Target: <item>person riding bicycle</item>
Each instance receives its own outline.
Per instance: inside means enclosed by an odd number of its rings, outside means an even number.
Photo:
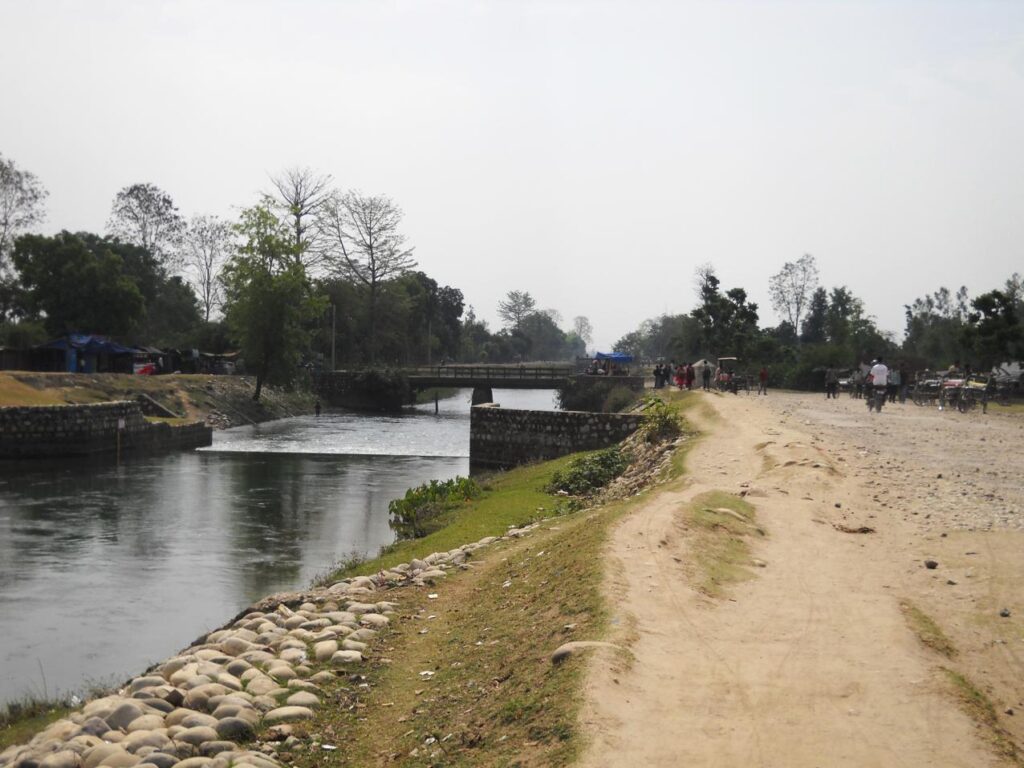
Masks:
[[[873,403],[875,408],[880,412],[882,405],[885,401],[888,382],[889,369],[884,363],[881,355],[873,363],[870,373],[873,396],[869,400],[869,409]]]

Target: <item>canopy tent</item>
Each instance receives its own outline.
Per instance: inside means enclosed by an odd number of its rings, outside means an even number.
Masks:
[[[132,372],[131,361],[134,349],[119,344],[101,336],[85,334],[70,334],[40,346],[36,349],[64,350],[65,356],[64,370],[71,372],[81,372],[92,373],[106,371]]]
[[[616,363],[628,363],[633,362],[633,356],[628,354],[616,352],[607,353],[597,352],[594,359],[603,360],[607,360]]]

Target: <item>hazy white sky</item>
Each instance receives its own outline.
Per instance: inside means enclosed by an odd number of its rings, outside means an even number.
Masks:
[[[496,303],[510,289],[529,290],[543,307],[592,318],[598,345],[604,348],[648,317],[693,309],[693,269],[711,261],[726,287],[742,285],[760,305],[763,325],[777,322],[766,293],[768,278],[786,262],[813,253],[826,286],[847,284],[886,329],[902,332],[904,304],[943,285],[977,293],[997,287],[1024,263],[1024,2],[583,2],[358,2],[243,0],[112,1],[0,0],[0,152],[39,176],[50,191],[48,229],[103,230],[115,191],[130,183],[150,181],[170,192],[183,212],[231,215],[268,186],[267,175],[288,166],[308,166],[334,176],[338,186],[391,195],[406,211],[405,230],[426,273],[463,291],[468,302],[497,328]]]

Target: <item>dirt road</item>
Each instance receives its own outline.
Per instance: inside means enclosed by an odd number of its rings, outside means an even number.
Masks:
[[[584,766],[1000,766],[1024,733],[1017,723],[1024,719],[1024,599],[1024,505],[1019,481],[1024,424],[1019,418],[952,414],[899,405],[871,415],[860,401],[775,393],[766,398],[699,394],[707,404],[691,412],[705,436],[687,458],[687,477],[657,494],[618,528],[610,545],[612,560],[621,562],[608,586],[635,658],[627,670],[598,656],[591,667],[584,720],[591,739]],[[715,489],[745,494],[767,535],[753,546],[754,579],[731,586],[725,598],[710,599],[690,586],[693,539],[682,514],[688,500]],[[910,601],[932,617],[957,649],[951,659],[922,645],[900,607]],[[993,702],[995,721],[987,728],[965,712],[943,667],[960,672]],[[847,534],[835,526],[874,528],[869,534]],[[925,568],[924,559],[939,561],[936,569]]]

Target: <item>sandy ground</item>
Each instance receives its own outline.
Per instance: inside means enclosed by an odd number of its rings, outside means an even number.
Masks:
[[[964,673],[993,700],[1001,725],[1017,743],[1024,743],[1024,498],[1020,480],[1024,459],[1024,418],[943,412],[906,403],[870,415],[862,401],[783,393],[763,397],[702,395],[709,407],[692,412],[706,434],[688,458],[688,476],[654,496],[617,529],[610,546],[609,597],[622,608],[616,620],[635,657],[630,665],[599,655],[591,665],[584,718],[591,742],[582,764],[589,766],[1001,766],[986,733],[958,706],[942,666]],[[712,488],[746,494],[768,536],[755,542],[753,556],[765,563],[752,580],[732,586],[726,599],[712,600],[690,587],[687,576],[689,536],[680,511],[688,500]],[[919,643],[899,607],[908,599],[935,619],[960,650],[950,661]],[[834,526],[875,528],[872,534],[846,534]],[[940,562],[933,571],[922,564],[928,557]]]

